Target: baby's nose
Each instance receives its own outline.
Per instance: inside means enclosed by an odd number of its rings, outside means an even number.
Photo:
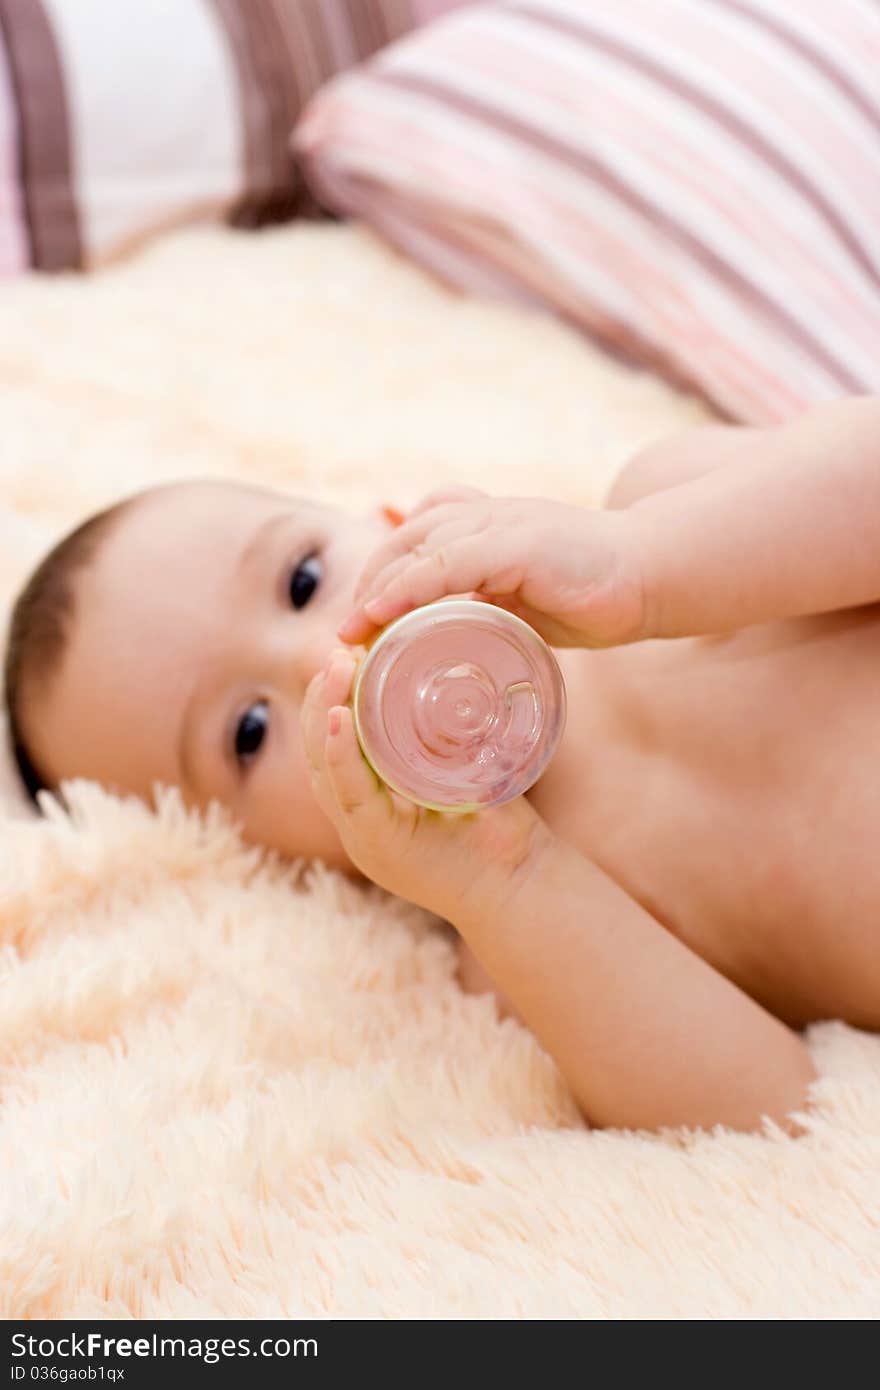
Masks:
[[[304,691],[316,676],[327,671],[334,653],[341,651],[356,662],[364,654],[360,649],[345,646],[333,633],[326,639],[303,648],[297,660],[298,681]]]
[[[333,644],[327,643],[311,643],[302,645],[296,655],[294,663],[298,683],[304,690],[318,674],[325,670],[333,649]]]

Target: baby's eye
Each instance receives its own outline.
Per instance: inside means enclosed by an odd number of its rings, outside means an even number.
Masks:
[[[289,589],[292,606],[296,609],[301,609],[307,604],[319,582],[322,571],[321,561],[317,555],[312,555],[306,557],[294,570],[291,576]]]
[[[263,742],[268,725],[268,703],[262,699],[250,707],[240,720],[235,734],[235,754],[240,763],[246,763],[258,752]]]

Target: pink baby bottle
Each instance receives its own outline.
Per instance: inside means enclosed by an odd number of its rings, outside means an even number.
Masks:
[[[356,673],[352,699],[354,725],[365,757],[386,785],[412,801],[436,810],[467,812],[512,800],[538,781],[557,748],[565,723],[566,701],[563,677],[552,651],[534,629],[518,617],[490,603],[471,599],[444,599],[415,609],[389,624],[374,641]]]

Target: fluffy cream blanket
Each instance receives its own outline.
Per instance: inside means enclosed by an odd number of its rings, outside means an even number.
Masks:
[[[222,816],[187,816],[171,792],[154,812],[80,784],[71,818],[28,819],[6,774],[0,924],[0,1316],[21,1318],[262,1317],[872,1317],[880,1312],[877,1182],[880,1165],[880,1040],[830,1022],[810,1031],[820,1073],[809,1136],[639,1135],[585,1129],[555,1068],[526,1031],[456,985],[452,946],[429,915],[313,864],[285,868],[243,848]],[[631,372],[540,314],[453,298],[350,226],[302,226],[257,237],[213,230],[178,234],[131,263],[89,280],[23,281],[4,288],[0,305],[1,582],[8,596],[47,543],[85,513],[134,488],[185,474],[245,476],[360,507],[383,499],[407,505],[441,479],[478,480],[489,490],[593,502],[633,448],[705,413],[648,375]]]

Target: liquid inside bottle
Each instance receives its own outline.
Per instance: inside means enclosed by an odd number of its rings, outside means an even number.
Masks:
[[[357,671],[352,701],[355,727],[364,755],[384,782],[408,799],[434,809],[464,812],[514,799],[538,780],[555,752],[565,725],[566,704],[563,677],[552,651],[529,624],[488,602],[469,600],[444,600],[418,608],[391,623],[376,639]]]

